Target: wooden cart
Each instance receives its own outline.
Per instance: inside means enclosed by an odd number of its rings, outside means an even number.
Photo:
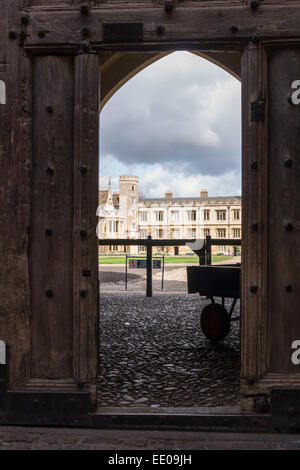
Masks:
[[[213,341],[221,341],[229,334],[231,322],[241,318],[232,316],[236,302],[240,297],[240,279],[241,269],[240,265],[213,266],[195,266],[187,267],[188,293],[199,293],[200,296],[205,296],[211,300],[211,303],[207,305],[202,309],[200,321],[202,331],[207,338]],[[225,307],[225,298],[231,298],[232,302],[228,311]],[[215,297],[220,297],[223,303],[216,303]]]

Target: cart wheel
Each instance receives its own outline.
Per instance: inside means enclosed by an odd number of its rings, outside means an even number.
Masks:
[[[209,340],[214,341],[220,341],[224,339],[229,334],[230,328],[230,318],[228,314],[226,309],[220,304],[213,303],[204,307],[202,311],[200,320],[201,324],[201,328],[204,334]]]

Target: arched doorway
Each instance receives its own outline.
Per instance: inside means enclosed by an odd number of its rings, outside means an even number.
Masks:
[[[175,372],[171,373],[169,379],[167,379],[167,372],[171,372],[172,368],[168,370],[170,360],[168,361],[169,354],[166,346],[166,350],[165,353],[161,350],[159,345],[151,345],[151,339],[148,339],[148,343],[147,347],[150,351],[149,354],[153,354],[154,360],[156,355],[160,356],[161,360],[157,365],[158,373],[154,372],[151,381],[151,374],[146,374],[146,377],[140,378],[141,374],[139,371],[143,362],[143,355],[141,350],[137,347],[136,354],[133,354],[133,351],[128,351],[129,356],[126,356],[126,352],[122,350],[122,338],[126,337],[128,342],[131,344],[145,344],[147,341],[147,334],[144,338],[139,336],[138,331],[142,329],[137,326],[136,323],[137,318],[135,317],[134,312],[135,308],[133,309],[132,314],[132,319],[128,308],[130,304],[134,305],[136,301],[131,295],[130,300],[124,298],[119,296],[113,299],[106,298],[105,294],[100,296],[100,312],[102,312],[102,317],[100,313],[102,320],[100,333],[103,344],[105,344],[105,348],[101,346],[101,339],[100,342],[100,347],[101,355],[100,368],[101,372],[99,384],[99,405],[102,410],[105,403],[109,403],[109,406],[113,406],[113,402],[115,407],[119,405],[116,404],[119,402],[121,407],[125,403],[124,407],[126,407],[126,399],[131,400],[127,405],[132,407],[135,401],[137,402],[137,408],[139,401],[144,399],[146,403],[147,397],[138,394],[143,393],[139,386],[135,386],[135,383],[138,384],[142,382],[149,384],[146,394],[151,395],[151,387],[150,387],[152,380],[158,380],[159,376],[159,370],[166,366],[165,372],[165,376],[163,382],[169,381],[169,386],[165,385],[165,388],[170,390],[169,396],[166,398],[162,397],[163,393],[162,391],[161,398],[163,401],[163,406],[168,406],[165,404],[169,401],[171,407],[176,407],[176,403],[181,403],[177,406],[185,407],[183,406],[205,406],[205,400],[208,406],[212,406],[214,399],[213,397],[208,397],[212,390],[209,388],[209,384],[204,385],[205,377],[202,386],[195,378],[195,387],[190,386],[188,392],[192,392],[191,391],[193,387],[193,398],[190,393],[185,393],[185,398],[177,398],[172,401],[169,397],[173,394],[174,395],[183,396],[184,394],[181,384],[180,380],[175,380]],[[121,97],[118,106],[117,104],[118,102],[117,95],[111,99],[114,104],[114,116],[119,116],[117,121],[112,117],[108,117],[109,122],[114,122],[114,126],[112,128],[110,132],[113,137],[113,142],[119,142],[121,139],[120,147],[127,150],[124,151],[131,155],[131,159],[133,153],[137,153],[134,144],[132,150],[129,143],[124,143],[123,135],[128,133],[130,135],[137,135],[139,142],[143,140],[143,132],[139,126],[137,122],[143,119],[140,113],[140,109],[144,110],[145,115],[149,116],[149,109],[153,109],[157,110],[162,109],[162,115],[164,111],[168,106],[168,99],[162,96],[162,92],[160,92],[157,83],[159,80],[163,82],[162,88],[164,91],[164,95],[168,95],[166,87],[166,82],[169,83],[168,88],[172,88],[172,79],[174,83],[174,81],[177,73],[179,75],[181,70],[183,75],[181,79],[182,83],[181,88],[177,87],[177,92],[174,92],[169,98],[170,103],[176,103],[176,106],[170,108],[173,110],[171,124],[167,115],[164,121],[169,122],[169,133],[167,130],[168,125],[165,127],[163,123],[164,120],[159,114],[155,113],[155,116],[148,117],[147,124],[144,124],[145,134],[146,134],[146,129],[148,129],[148,133],[151,125],[151,119],[155,120],[156,125],[155,129],[163,128],[164,132],[161,134],[168,136],[168,139],[170,139],[170,134],[176,141],[176,135],[180,134],[180,129],[184,127],[184,124],[190,128],[192,127],[195,133],[200,133],[201,123],[206,130],[205,122],[207,122],[207,119],[205,119],[205,112],[203,115],[201,120],[198,114],[198,122],[196,116],[194,116],[194,126],[192,125],[193,117],[188,121],[187,116],[193,115],[191,111],[187,106],[185,108],[184,99],[180,98],[182,96],[190,96],[185,94],[185,90],[183,84],[187,77],[183,72],[186,66],[188,71],[190,66],[191,68],[193,63],[193,68],[192,69],[196,76],[194,80],[200,88],[198,89],[196,88],[200,96],[199,99],[199,103],[201,102],[203,107],[203,98],[201,94],[201,87],[205,88],[207,95],[211,96],[212,90],[206,85],[209,80],[213,81],[211,88],[216,92],[217,87],[213,80],[217,80],[214,76],[213,71],[217,72],[217,67],[211,64],[207,64],[207,76],[203,73],[206,79],[203,78],[201,83],[201,75],[200,71],[198,76],[196,70],[196,63],[198,63],[198,67],[202,70],[206,61],[197,57],[186,52],[182,53],[178,52],[171,56],[168,53],[161,61],[149,67],[149,71],[151,75],[151,81],[147,78],[146,71],[142,72],[140,78],[140,82],[138,82],[139,75],[136,76],[136,80],[134,80],[124,87],[131,90],[128,97],[121,99]],[[235,391],[231,390],[230,392],[228,389],[228,395],[234,395],[234,398],[231,399],[232,406],[237,405],[238,401],[237,397],[239,388],[239,350],[238,352],[239,344],[239,330],[234,325],[232,329],[237,337],[234,341],[234,347],[230,352],[225,348],[223,351],[223,364],[222,373],[225,374],[225,372],[228,368],[231,358],[234,357],[233,362],[234,366],[233,367],[235,376],[229,379],[229,372],[228,374],[227,381],[233,389],[235,386]],[[177,361],[172,352],[169,357],[173,357],[175,370],[179,370],[183,368],[182,360],[183,362],[185,356],[186,370],[182,373],[188,373],[192,374],[192,372],[188,372],[188,369],[194,368],[195,370],[194,374],[200,375],[200,368],[196,373],[197,364],[198,364],[204,361],[200,358],[201,354],[193,360],[188,361],[188,356],[183,354],[186,352],[184,349],[180,352],[179,343],[182,343],[183,347],[186,349],[188,341],[186,337],[187,329],[185,332],[183,327],[183,331],[180,333],[178,332],[181,338],[177,340],[178,346],[177,344],[178,351],[177,356]],[[150,140],[152,143],[149,150],[148,137],[145,135],[144,141],[144,147],[143,144],[139,147],[141,152],[140,159],[144,162],[143,158],[142,153],[150,154],[152,155],[151,160],[157,162],[158,162],[157,155],[161,155],[162,152],[157,147],[154,143],[160,139],[164,139],[158,131],[157,134],[152,136]],[[111,275],[111,279],[118,278],[115,276],[119,275],[118,280],[118,284],[121,285],[124,275],[124,266],[122,271],[122,264],[118,270],[116,270],[115,266],[110,266],[106,265],[101,272],[103,275],[102,279],[104,284],[101,292],[107,293],[107,289],[113,288],[115,287],[111,285],[109,288],[109,284],[105,284],[104,281],[108,282],[109,275]],[[222,72],[224,71],[219,71],[218,80],[219,85],[217,89],[221,89],[220,82],[223,85],[222,90],[222,97],[227,87],[226,86],[230,82],[231,86],[234,86],[234,81],[238,85],[236,81],[227,75],[229,74]],[[214,103],[220,102],[219,109],[215,109],[215,115],[218,116],[222,115],[222,122],[226,122],[234,120],[232,115],[233,113],[226,115],[224,110],[225,106],[221,104],[221,94],[219,99],[215,99]],[[140,92],[135,97],[134,90],[134,83],[136,83],[136,89],[140,90],[141,83],[144,83],[145,88],[144,91],[145,95],[152,96],[151,105],[148,97],[147,105],[141,105],[143,98]],[[169,349],[173,351],[172,348],[176,350],[175,344],[172,345],[171,340],[171,335],[169,334],[172,329],[172,320],[174,321],[171,314],[168,318],[166,312],[166,317],[163,324],[169,324],[170,330],[167,335],[169,339],[170,344],[168,344]],[[108,152],[108,157],[107,164],[104,166],[109,169],[110,173],[107,173],[107,177],[112,172],[112,168],[114,164],[114,159],[112,158],[113,152],[108,150],[106,144],[105,151]],[[156,230],[152,230],[151,234],[153,238],[159,238],[161,235],[165,238],[170,238],[170,232],[169,228],[162,224],[163,228],[161,231],[165,234],[164,235],[156,234]],[[198,308],[198,321],[194,318],[190,320],[195,323],[197,329],[200,319],[200,313],[203,307],[204,306],[200,307],[200,303],[198,297],[197,298],[192,308]],[[222,394],[225,390],[220,390],[218,399],[215,394],[215,406],[217,406],[217,400],[224,405],[228,405],[230,401],[227,397],[227,400],[226,400]],[[176,113],[175,108],[181,107],[185,109],[184,112],[185,122],[178,116],[178,129],[176,126]],[[163,318],[160,318],[158,305],[160,301],[163,302],[163,297],[159,296],[156,303],[152,307],[153,311],[157,312],[157,317],[161,322]],[[152,332],[153,328],[153,324],[149,323],[150,311],[145,314],[144,323]],[[149,408],[151,403],[155,406],[159,406],[157,402],[159,401],[158,395],[160,394],[156,393],[155,398],[150,396],[148,403]],[[100,121],[106,117],[107,117],[109,112],[107,108],[108,106],[111,110],[111,103],[107,103],[107,107],[104,108],[100,117]],[[213,386],[215,386],[215,382],[221,383],[222,379],[220,381],[220,375],[216,369],[215,371],[214,378],[215,379],[211,380]],[[171,68],[173,72],[173,76],[166,77],[166,71],[167,63],[172,64]],[[114,347],[113,349],[114,353],[111,355],[111,349],[109,345],[110,343],[115,344],[116,336],[120,337],[119,338],[118,348]],[[147,371],[153,370],[153,365],[155,362],[153,359],[152,364],[148,364],[146,359],[145,361],[144,370]],[[211,365],[207,365],[211,362],[208,356],[206,359],[207,367],[213,375],[213,359]],[[186,159],[181,161],[187,164],[188,158],[188,152],[187,148],[189,145],[188,140],[186,140],[185,147]],[[228,227],[230,216],[227,221],[226,217],[226,228],[225,228],[227,235],[225,238],[231,238],[230,231]],[[130,117],[127,116],[134,116],[134,123],[133,130],[128,124]],[[217,350],[214,350],[211,354],[215,356],[215,361],[221,360],[222,354],[220,351],[220,359],[217,358],[218,354]],[[236,140],[240,143],[239,135],[240,130],[238,127],[234,133]],[[205,107],[207,114],[211,115],[212,111],[209,107],[207,102],[205,100]],[[236,97],[237,107],[236,114],[239,115],[239,109],[240,103],[239,96]],[[238,165],[240,168],[240,162],[241,158],[240,153],[240,148],[238,148],[237,153],[238,157],[237,158],[239,163]],[[130,175],[134,174],[131,169],[126,169],[124,174]],[[224,155],[227,151],[223,146],[221,153],[223,152],[222,160],[226,160]],[[157,328],[158,331],[165,331],[162,325],[160,327],[158,321]],[[185,236],[180,235],[176,238],[192,238],[192,236],[189,237],[186,233]],[[118,374],[119,364],[123,365],[122,366],[122,374]],[[136,112],[133,104],[135,101],[139,103]],[[202,227],[200,232],[200,228],[197,232],[197,236],[202,237]],[[124,113],[124,122],[123,125],[119,117]],[[116,192],[114,197],[119,198],[122,193]],[[201,386],[206,392],[206,396],[204,397],[201,391]],[[177,281],[177,290],[182,288],[179,281]],[[126,61],[127,54],[124,54],[123,63],[123,67]],[[213,209],[220,209],[221,202],[219,197],[218,202],[219,206]],[[128,177],[128,184],[130,187],[132,177]],[[114,320],[112,319],[114,316],[114,312],[120,311],[119,316],[116,312],[116,316]],[[145,54],[141,54],[140,61],[144,60]],[[134,366],[132,357],[136,358],[137,362]],[[186,197],[190,196],[189,190],[187,187]],[[125,286],[120,286],[119,289],[118,294],[122,294],[121,288]],[[121,301],[123,308],[121,309],[117,307]],[[118,331],[116,330],[114,325],[118,323],[119,325]],[[113,330],[113,334],[110,342],[110,330]],[[146,307],[144,304],[140,309],[146,311]],[[132,336],[132,331],[136,331],[136,337]],[[101,147],[101,142],[103,142],[103,136],[101,136],[100,141],[100,149]],[[215,234],[215,230],[211,229],[213,238]],[[102,257],[103,262],[108,259],[106,256]],[[200,196],[200,188],[198,188],[197,196]],[[131,276],[134,272],[133,270],[128,270]],[[179,297],[175,301],[183,303]],[[127,370],[127,366],[130,362],[130,366],[131,370]],[[134,54],[135,59],[137,60],[139,54]],[[119,204],[116,203],[115,209],[119,209]],[[190,89],[195,89],[195,87],[186,85]],[[179,184],[179,178],[175,178],[177,181],[177,188]],[[164,362],[161,357],[165,355],[166,360]],[[182,312],[181,319],[183,318],[186,312]],[[122,152],[123,157],[122,160],[124,166],[124,152]],[[157,197],[163,197],[163,194],[157,194]],[[128,316],[127,318],[124,312],[128,310]],[[159,97],[156,101],[154,98],[157,94]],[[162,309],[165,310],[165,305],[161,304]],[[135,375],[135,371],[131,369],[136,369],[136,373],[137,377],[134,379]],[[188,299],[185,300],[185,305],[188,305]],[[138,70],[134,70],[130,73],[134,74]],[[190,166],[196,163],[194,162],[190,161]],[[170,176],[168,172],[168,180],[170,183]],[[114,238],[115,234],[108,237],[109,238]],[[127,238],[123,235],[120,235],[120,238]],[[112,388],[106,386],[109,382]],[[196,171],[196,167],[194,167],[193,173],[197,172]],[[198,345],[199,351],[203,346]],[[132,68],[132,61],[128,63]],[[110,292],[110,297],[112,297],[114,293]],[[105,311],[107,311],[107,318],[105,318]],[[111,217],[112,211],[109,212],[109,217]],[[212,199],[215,194],[210,194]],[[138,220],[135,220],[136,225],[138,225]],[[191,310],[191,305],[186,307]],[[229,99],[227,103],[227,109],[229,105]],[[205,161],[203,154],[203,166]],[[149,226],[146,234],[149,234]],[[191,327],[189,331],[191,335],[192,334]],[[219,388],[225,388],[221,384]],[[141,291],[140,294],[143,295],[144,291]],[[122,90],[119,91],[118,95],[120,95]],[[117,240],[114,245],[117,247]],[[129,377],[133,380],[130,383]],[[239,91],[241,90],[237,91],[237,95],[241,92]],[[100,173],[102,168],[101,167],[101,163],[100,164]],[[138,121],[135,117],[139,116]],[[159,349],[160,354],[156,353]],[[123,55],[122,54],[118,54],[119,57]],[[178,69],[179,70],[175,69],[177,64]],[[185,270],[186,269],[181,269],[180,272]],[[124,332],[123,329],[123,325],[125,325]],[[179,360],[179,356],[181,356],[181,361]],[[123,400],[123,394],[126,397]],[[160,55],[155,58],[159,59]],[[154,82],[157,85],[153,85],[153,80]],[[118,389],[117,383],[120,384]],[[117,394],[119,397],[119,399],[116,398]],[[191,101],[195,101],[196,97]],[[137,162],[139,158],[136,156]],[[143,183],[139,180],[139,184]],[[171,203],[171,199],[169,199],[169,203]],[[199,207],[196,211],[200,211]],[[186,338],[186,342],[182,339]],[[179,391],[175,389],[179,387]],[[112,384],[115,380],[115,385]],[[240,184],[238,188],[240,191]],[[216,220],[214,224],[218,223]],[[114,404],[114,397],[116,402]],[[131,60],[134,59],[130,56]],[[137,69],[140,70],[141,66]],[[159,70],[159,64],[161,68]],[[194,94],[197,94],[196,90]],[[201,152],[200,148],[198,152]],[[197,158],[200,158],[199,154]],[[213,158],[212,154],[210,158]],[[173,164],[173,172],[174,170],[174,166]],[[102,193],[105,193],[104,189]],[[133,235],[134,238],[137,235]],[[182,273],[183,277],[184,275],[183,271]],[[197,301],[199,305],[197,307]],[[142,315],[141,311],[139,315]],[[179,323],[180,323],[179,317],[178,319]],[[227,78],[228,76],[228,83],[227,82]],[[225,199],[224,204],[226,201],[226,197]],[[102,306],[101,303],[101,298],[102,300]],[[197,334],[194,338],[196,339]],[[223,399],[220,398],[222,395]],[[109,187],[111,186],[109,182]],[[126,191],[128,192],[130,188]],[[171,302],[171,297],[169,301]],[[156,320],[154,322],[156,325]],[[175,327],[173,329],[175,332]],[[130,355],[130,360],[128,359]],[[152,390],[154,391],[154,386]],[[199,398],[201,394],[201,399]],[[152,403],[154,399],[154,404]],[[143,237],[146,238],[146,235]],[[185,315],[188,317],[188,314]],[[163,339],[160,340],[163,342]],[[114,175],[116,173],[112,173]],[[123,179],[126,177],[122,177]],[[230,195],[234,195],[230,193]],[[114,272],[114,276],[112,275]],[[184,280],[182,283],[184,284]],[[157,293],[153,295],[157,295]],[[138,305],[136,308],[138,309]],[[188,321],[187,319],[184,321]],[[176,362],[178,363],[176,366]],[[188,366],[187,364],[191,364]],[[227,205],[226,210],[227,212]],[[151,71],[152,69],[152,75]],[[239,145],[236,146],[239,147]],[[101,159],[100,157],[100,163]],[[124,182],[121,183],[124,184]],[[105,186],[102,187],[105,188]],[[181,215],[180,218],[181,221]],[[138,282],[138,280],[135,281]],[[209,351],[208,354],[209,357]],[[210,392],[207,391],[210,390]]]
[[[90,8],[79,8],[72,2],[59,3],[41,0],[35,4],[12,1],[10,10],[3,10],[0,32],[3,51],[0,67],[1,80],[6,83],[6,103],[0,106],[0,130],[4,137],[1,150],[6,159],[6,167],[1,176],[3,206],[7,208],[2,219],[1,255],[4,261],[1,266],[2,287],[0,324],[2,337],[10,351],[10,391],[27,390],[33,401],[32,391],[85,390],[95,397],[97,308],[98,287],[96,258],[97,240],[95,235],[98,180],[99,57],[118,52],[157,54],[182,49],[199,51],[209,55],[238,52],[242,55],[241,67],[243,122],[243,271],[242,378],[243,410],[253,411],[258,397],[268,400],[273,387],[280,385],[289,388],[299,385],[299,372],[289,356],[294,332],[290,325],[298,324],[297,308],[299,285],[297,258],[298,251],[298,170],[294,171],[290,161],[297,158],[298,111],[291,98],[292,85],[299,74],[298,24],[299,18],[297,2],[288,2],[283,9],[278,1],[174,2],[173,13],[158,2],[122,2],[93,2]],[[288,148],[288,163],[282,162]],[[112,85],[118,86],[119,76]],[[275,31],[274,22],[280,26]],[[43,263],[38,259],[43,253]]]
[[[145,68],[173,52],[168,51],[159,53],[147,53],[143,52],[135,53],[106,53],[102,55],[101,62],[101,101],[100,108],[102,109],[105,104],[114,94],[122,86],[129,80]],[[217,52],[205,53],[191,50],[190,52],[216,64],[235,77],[240,80],[241,70],[241,52]]]

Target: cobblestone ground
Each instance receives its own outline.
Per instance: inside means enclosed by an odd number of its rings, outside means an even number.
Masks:
[[[100,358],[99,399],[101,407],[154,407],[236,406],[239,402],[240,341],[239,322],[233,322],[230,334],[222,343],[214,344],[207,340],[200,329],[200,311],[208,301],[198,295],[157,295],[151,298],[139,294],[101,295],[100,330]],[[237,303],[234,314],[239,314],[239,303]]]

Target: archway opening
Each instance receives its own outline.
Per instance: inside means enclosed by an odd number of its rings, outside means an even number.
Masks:
[[[119,79],[112,73],[111,89],[106,88],[107,96],[102,96],[102,104],[100,144],[99,229],[100,239],[109,239],[111,244],[100,246],[100,355],[98,401],[100,410],[110,408],[150,409],[175,408],[198,408],[228,410],[236,409],[239,404],[240,338],[239,322],[233,323],[228,336],[221,342],[210,342],[203,333],[200,322],[201,310],[211,301],[197,294],[188,294],[186,266],[199,265],[199,260],[189,246],[163,246],[163,240],[182,239],[204,239],[207,235],[221,241],[212,248],[212,263],[228,265],[240,262],[240,245],[222,245],[223,239],[241,240],[241,190],[240,85],[235,79],[219,67],[189,52],[176,52],[158,57],[151,54],[146,62],[144,54],[129,63],[121,53],[117,55],[122,64]],[[145,246],[119,246],[118,239],[141,240],[149,236],[162,241],[162,245],[152,250],[152,256],[164,262],[164,273],[153,270],[153,298],[145,297],[146,274],[145,263]],[[238,54],[230,57],[233,76],[238,74]],[[230,311],[231,299],[213,299]],[[235,318],[239,312],[239,300],[230,314]],[[109,78],[109,66],[104,64],[104,72]],[[154,64],[141,71],[150,61]],[[217,61],[212,54],[211,61]]]

